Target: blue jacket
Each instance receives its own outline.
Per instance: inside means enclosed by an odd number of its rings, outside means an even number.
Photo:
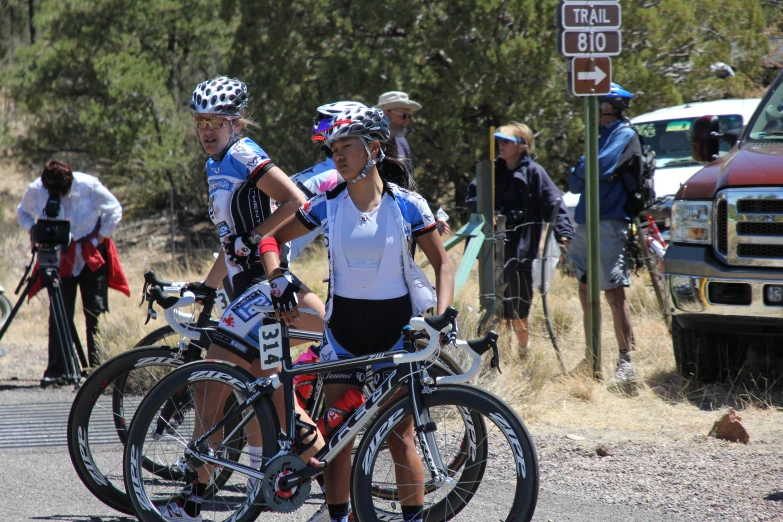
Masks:
[[[624,154],[631,140],[635,138],[635,131],[623,119],[600,126],[598,145],[599,187],[599,204],[600,220],[630,220],[623,208],[627,200],[627,196],[618,169]],[[586,168],[584,155],[579,162],[572,170],[569,179],[569,190],[575,194],[581,194],[575,213],[575,220],[577,224],[586,224],[586,200],[584,196]]]

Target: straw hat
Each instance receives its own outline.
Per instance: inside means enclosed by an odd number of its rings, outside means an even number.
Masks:
[[[399,91],[392,91],[381,94],[376,105],[377,108],[388,110],[402,108],[410,109],[412,112],[420,110],[423,107],[418,103],[410,100],[407,93]]]

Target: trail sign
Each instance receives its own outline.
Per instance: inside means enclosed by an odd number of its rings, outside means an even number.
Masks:
[[[583,57],[572,58],[569,64],[569,90],[571,95],[578,96],[593,96],[609,94],[611,85],[611,58],[607,57],[597,57],[593,58]]]
[[[621,6],[616,2],[601,1],[589,2],[572,2],[568,1],[561,4],[561,9],[559,13],[560,18],[559,25],[564,29],[597,29],[601,30],[610,29],[619,29],[621,25]]]
[[[560,53],[565,56],[615,56],[620,54],[621,50],[621,34],[619,30],[597,31],[585,31],[565,30],[561,32],[561,39],[559,43]]]

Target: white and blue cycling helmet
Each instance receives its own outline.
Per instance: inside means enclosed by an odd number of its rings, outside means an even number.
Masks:
[[[235,78],[229,78],[224,75],[201,83],[194,89],[190,102],[190,109],[196,114],[216,114],[231,117],[243,117],[248,108],[248,94],[246,84]]]
[[[390,139],[390,132],[389,119],[380,108],[360,106],[349,107],[335,116],[330,125],[323,135],[327,146],[331,146],[336,141],[349,137],[359,138],[363,145],[368,156],[367,162],[360,175],[348,181],[355,184],[366,176],[371,167],[381,162],[385,157],[381,148],[377,158],[373,158],[368,146],[369,142],[376,141],[384,143]]]

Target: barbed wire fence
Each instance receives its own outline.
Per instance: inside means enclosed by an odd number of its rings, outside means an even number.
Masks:
[[[480,301],[494,300],[495,320],[499,322],[504,320],[503,309],[516,310],[529,308],[529,314],[522,319],[527,319],[528,334],[533,346],[552,345],[561,371],[567,373],[562,347],[583,346],[586,342],[582,318],[583,311],[578,297],[579,285],[568,260],[568,250],[555,236],[554,218],[549,222],[522,223],[507,227],[505,216],[496,216],[494,237],[493,235],[495,287],[494,293],[480,293]],[[663,281],[661,248],[652,248],[652,235],[647,218],[637,219],[630,223],[627,253],[632,282],[638,280],[626,294],[633,316],[645,313],[659,314],[670,329],[670,314],[668,298]],[[523,259],[505,256],[507,240],[515,245],[522,227],[538,227],[541,231],[536,258]],[[530,279],[522,277],[510,282],[505,275],[516,267],[530,273]],[[532,288],[509,288],[511,284],[523,285],[530,284]],[[647,290],[652,287],[653,298]]]

